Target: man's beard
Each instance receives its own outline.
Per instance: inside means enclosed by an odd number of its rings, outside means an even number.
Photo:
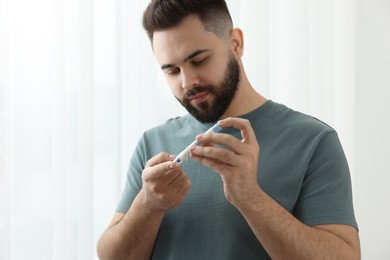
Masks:
[[[181,104],[185,107],[187,111],[199,121],[203,123],[210,123],[215,122],[220,119],[227,109],[232,101],[234,97],[239,86],[240,80],[240,70],[239,65],[235,57],[231,54],[222,82],[217,86],[210,85],[204,86],[197,86],[192,89],[188,90],[182,100],[181,100],[176,97]],[[202,92],[206,92],[214,97],[210,104],[206,101],[199,103],[196,108],[191,104],[189,98],[192,96]]]

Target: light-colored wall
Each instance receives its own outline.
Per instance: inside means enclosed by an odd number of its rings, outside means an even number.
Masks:
[[[390,116],[390,0],[357,0],[357,18],[356,79],[357,87],[355,93],[355,142],[355,166],[354,183],[355,205],[360,231],[362,250],[362,259],[390,259],[390,248],[389,244],[390,222]]]

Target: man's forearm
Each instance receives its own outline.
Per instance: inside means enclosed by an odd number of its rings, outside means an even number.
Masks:
[[[252,202],[247,202],[239,207],[239,209],[245,218],[258,239],[270,255],[272,259],[360,259],[360,250],[358,241],[346,239],[339,235],[320,228],[310,227],[300,222],[286,210],[261,190],[254,198]]]
[[[98,243],[98,255],[101,260],[114,260],[130,259],[145,260],[150,258],[157,234],[163,217],[163,213],[151,213],[143,202],[141,197],[137,196],[132,205],[128,211],[119,222],[110,226],[101,237]]]

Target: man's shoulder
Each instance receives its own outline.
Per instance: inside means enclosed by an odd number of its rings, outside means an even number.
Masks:
[[[186,135],[185,133],[193,131],[194,125],[190,115],[184,115],[168,119],[164,123],[155,126],[149,129],[144,132],[143,138],[156,140],[156,139],[163,142],[165,140],[167,141],[172,138],[178,138],[178,136]]]
[[[179,116],[167,119],[164,123],[162,123],[151,128],[146,131],[147,133],[156,132],[163,132],[177,130],[182,128],[188,125],[188,115],[181,115],[183,116]]]
[[[261,130],[264,124],[268,134],[269,133],[276,136],[288,136],[295,139],[298,138],[313,138],[320,139],[327,134],[335,131],[332,127],[323,121],[311,115],[293,109],[285,105],[273,102],[271,107],[267,110],[267,114],[263,120],[257,124],[260,130]]]
[[[283,122],[286,127],[291,127],[300,129],[304,130],[323,131],[329,132],[334,131],[333,127],[316,117],[303,112],[298,111],[281,104],[276,104],[274,105],[278,108],[274,110],[274,117],[280,117],[279,120]]]

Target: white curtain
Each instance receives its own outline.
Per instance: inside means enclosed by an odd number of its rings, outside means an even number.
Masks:
[[[8,260],[23,259],[96,259],[96,241],[111,219],[122,190],[129,159],[137,141],[143,131],[172,117],[185,113],[172,96],[154,59],[148,40],[141,26],[141,17],[148,0],[137,1],[119,0],[0,0],[0,259]],[[246,47],[244,61],[250,80],[256,89],[267,97],[319,118],[338,130],[353,170],[354,67],[355,0],[229,0],[235,25],[243,29]]]

